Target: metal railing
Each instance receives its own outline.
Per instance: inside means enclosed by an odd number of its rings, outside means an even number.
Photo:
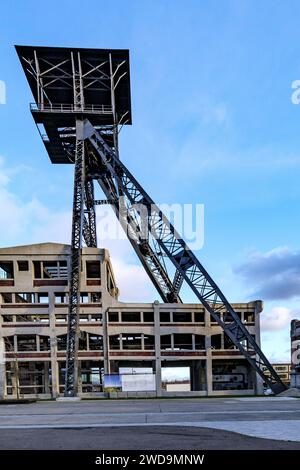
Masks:
[[[91,104],[81,106],[77,106],[73,104],[65,103],[50,103],[44,104],[30,103],[30,110],[34,112],[49,112],[58,113],[56,112],[63,113],[76,113],[81,112],[79,113],[102,114],[112,114],[112,105],[105,105]]]

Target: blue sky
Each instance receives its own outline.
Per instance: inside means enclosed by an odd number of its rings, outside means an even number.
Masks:
[[[0,147],[0,192],[2,203],[0,246],[45,241],[68,242],[71,202],[72,167],[51,166],[28,109],[32,97],[14,50],[13,44],[130,49],[133,125],[123,129],[120,141],[120,157],[158,203],[203,203],[205,207],[205,244],[197,255],[231,301],[244,301],[259,297],[265,299],[263,347],[272,360],[289,360],[289,320],[300,315],[298,304],[300,289],[299,244],[300,221],[299,214],[300,190],[300,107],[291,103],[292,82],[300,78],[300,62],[298,50],[300,4],[296,1],[149,0],[89,1],[83,9],[82,2],[64,0],[50,2],[46,7],[36,0],[6,2],[1,7],[0,53],[0,79],[6,82],[7,105],[0,105],[1,132]],[[117,277],[121,286],[121,300],[154,300],[157,296],[126,243],[105,243],[111,249]],[[185,301],[194,299],[186,292]]]

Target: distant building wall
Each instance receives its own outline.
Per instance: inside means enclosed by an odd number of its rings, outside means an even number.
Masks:
[[[295,387],[300,389],[300,320],[292,320],[291,325],[291,387]]]

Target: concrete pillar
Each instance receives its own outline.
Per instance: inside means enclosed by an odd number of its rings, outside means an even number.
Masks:
[[[0,334],[0,400],[5,398],[6,394],[6,374],[5,355],[5,348],[4,339],[1,335],[1,332]],[[0,330],[1,328],[1,319],[0,321]]]
[[[44,362],[44,391],[46,394],[50,394],[49,374],[49,364],[48,362]]]
[[[31,386],[30,393],[32,393],[31,390],[32,388],[35,395],[39,393],[41,393],[41,389],[39,388],[37,384],[39,379],[38,375],[38,371],[36,367],[35,362],[30,361],[29,364],[28,368],[29,374],[29,385]]]
[[[14,352],[16,353],[18,352],[18,348],[17,337],[18,339],[17,335],[14,335],[13,338],[13,342],[10,343],[13,343]]]
[[[153,305],[154,313],[154,325],[155,347],[155,365],[156,387],[156,392],[157,396],[161,396],[162,394],[161,379],[161,352],[160,329],[160,319],[159,302],[155,301]]]
[[[110,369],[109,350],[109,332],[108,319],[109,321],[108,314],[108,309],[106,309],[103,313],[103,349],[104,369],[104,374],[110,374]]]
[[[49,292],[49,316],[50,338],[50,344],[51,366],[52,390],[52,398],[57,398],[59,395],[59,375],[57,357],[57,341],[55,323],[55,297],[53,292]]]
[[[225,348],[225,334],[222,330],[221,335],[221,349],[224,350]]]
[[[198,391],[202,390],[202,377],[203,371],[202,367],[201,360],[194,360],[196,361],[192,361],[191,374],[192,381],[191,386],[192,384],[191,390],[194,391]]]
[[[78,361],[78,393],[82,394],[82,383],[81,366],[81,361]]]
[[[0,298],[0,399],[4,399],[6,394],[6,374],[5,355],[5,345],[4,341],[2,325],[1,304],[1,295]]]
[[[212,385],[212,360],[211,341],[211,337],[210,335],[206,335],[205,339],[206,357],[206,389],[207,395],[210,395],[212,391],[213,386]]]
[[[145,348],[144,334],[142,334],[141,337],[141,349],[144,350]]]
[[[262,312],[263,308],[263,302],[261,301],[256,301],[255,304],[254,314],[255,330],[255,338],[257,343],[259,347],[261,346],[260,325],[260,313]],[[254,372],[254,376],[253,380],[254,384],[254,393],[259,395],[263,395],[264,393],[263,379],[260,375]]]
[[[12,371],[13,371],[11,380],[12,382],[12,393],[14,397],[19,398],[20,396],[20,392],[19,373],[19,365],[17,360],[14,360],[13,364],[12,362]]]

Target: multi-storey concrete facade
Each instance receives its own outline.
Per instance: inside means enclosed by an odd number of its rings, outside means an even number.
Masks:
[[[200,304],[162,304],[157,301],[150,303],[124,303],[118,301],[118,292],[108,251],[96,248],[83,248],[82,255],[79,360],[79,395],[104,396],[103,377],[116,374],[125,369],[148,370],[155,375],[155,386],[153,391],[117,392],[121,396],[145,394],[153,396],[159,396],[176,393],[198,395],[261,393],[261,382],[253,372],[244,358],[225,336],[218,324],[212,321],[208,312]],[[70,250],[68,245],[52,243],[31,245],[0,249],[0,396],[25,396],[56,397],[63,393],[68,303],[68,281]],[[260,340],[259,316],[262,310],[262,301],[233,304],[236,310],[259,344]],[[167,368],[184,367],[189,371],[189,378],[178,383],[164,377]]]
[[[285,384],[288,388],[290,385],[291,363],[273,363],[271,364],[274,369],[284,384]],[[266,368],[262,368],[267,376],[270,376],[269,372]]]
[[[291,325],[291,367],[290,378],[291,376],[290,384],[293,389],[295,387],[300,389],[300,320],[292,320]]]

